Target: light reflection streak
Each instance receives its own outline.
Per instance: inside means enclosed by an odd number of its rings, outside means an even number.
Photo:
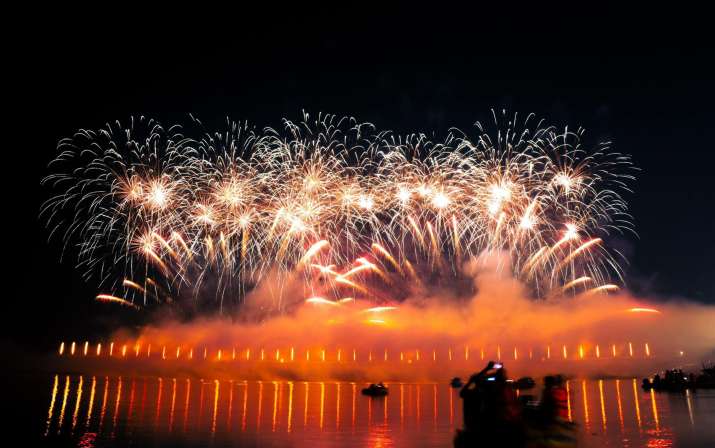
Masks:
[[[292,430],[292,426],[293,404],[293,396],[294,384],[291,380],[289,383],[289,399],[288,408],[287,427],[287,431],[289,434]]]
[[[582,392],[583,396],[584,416],[584,420],[586,431],[590,431],[590,422],[588,404],[587,390],[586,385],[586,381],[582,379]]]
[[[571,401],[570,382],[569,380],[566,381],[567,401],[567,408],[568,418],[569,422],[573,422],[572,411]]]
[[[232,416],[232,407],[233,401],[234,387],[233,380],[229,380],[229,399],[227,415],[227,429],[230,433],[231,430]]]
[[[273,402],[272,423],[272,427],[271,431],[275,433],[276,427],[278,407],[278,382],[274,381],[272,382],[274,391]]]
[[[71,431],[73,432],[76,426],[81,400],[83,385],[83,376],[80,375],[78,384],[77,388],[77,392],[74,411],[73,413]]]
[[[319,426],[322,432],[324,420],[324,415],[325,393],[325,383],[321,381],[320,386],[321,386],[320,393],[320,411]]]
[[[601,414],[604,433],[606,431],[607,421],[606,417],[605,406],[603,390],[603,380],[598,380],[600,404],[601,412]]]
[[[454,408],[453,404],[454,390],[450,388],[449,395],[449,404],[450,412],[449,419],[450,425],[454,425]]]
[[[100,414],[99,426],[99,430],[101,430],[103,424],[104,418],[106,412],[106,408],[108,396],[109,378],[110,377],[105,377],[104,385],[104,389],[102,402]]]
[[[160,418],[161,402],[163,386],[163,378],[159,377],[158,380],[157,405],[156,403],[155,419],[154,423],[155,427],[158,426],[159,418]]]
[[[243,396],[242,415],[242,426],[241,428],[243,432],[246,428],[247,414],[248,390],[248,383],[244,381],[244,392]]]
[[[59,378],[57,374],[54,377],[53,387],[52,388],[51,397],[46,426],[46,429],[44,435],[47,436],[49,432],[50,427],[54,408],[56,397],[58,389]],[[60,351],[60,355],[64,347],[62,344]]]
[[[184,414],[183,419],[183,431],[186,432],[188,420],[188,416],[190,401],[191,386],[191,382],[190,378],[186,378],[185,395]]]
[[[355,431],[356,411],[356,392],[357,386],[355,382],[351,383],[352,387],[352,410],[351,423],[351,427],[353,432]]]
[[[264,385],[262,381],[259,381],[259,389],[258,400],[257,407],[258,405],[257,414],[257,420],[256,427],[258,431],[260,428],[262,416],[262,411],[263,391]]]
[[[96,377],[93,375],[90,393],[90,397],[87,410],[87,416],[85,424],[85,428],[89,428],[92,414],[95,395],[96,387]]]
[[[214,390],[214,398],[212,418],[212,422],[211,431],[212,435],[215,435],[216,429],[217,416],[218,406],[220,382],[218,380],[214,380],[215,387]]]
[[[640,411],[638,392],[637,387],[637,383],[635,378],[633,378],[632,383],[635,407],[637,420],[639,431],[641,431],[642,427]]]
[[[625,432],[624,431],[624,421],[623,417],[622,404],[620,386],[620,380],[617,379],[615,383],[616,389],[617,402],[619,417],[619,421],[621,433]]]
[[[200,423],[202,419],[203,412],[203,408],[204,386],[204,382],[202,378],[200,381],[199,379],[199,390],[200,388],[199,397],[199,407],[198,422]]]
[[[437,386],[435,383],[433,386],[433,428],[435,428],[436,430],[437,424]]]
[[[50,392],[51,398],[44,423],[44,435],[48,435],[50,430],[70,435],[91,430],[101,440],[103,431],[106,437],[114,437],[124,431],[132,434],[137,429],[169,434],[178,428],[180,416],[176,414],[183,403],[183,432],[201,433],[213,436],[230,432],[233,425],[233,386],[244,386],[241,422],[241,431],[245,430],[246,420],[256,418],[256,426],[251,422],[250,433],[295,433],[295,399],[300,400],[300,392],[296,392],[296,383],[289,381],[254,382],[227,380],[229,391],[221,394],[222,380],[201,380],[207,387],[214,386],[205,393],[214,395],[210,403],[207,395],[206,406],[212,405],[211,415],[196,419],[196,414],[191,407],[191,379],[185,379],[185,396],[179,398],[182,379],[171,378],[171,396],[163,400],[163,378],[148,379],[149,410],[144,418],[139,418],[139,412],[134,413],[137,380],[130,378],[131,385],[124,385],[125,377],[105,378],[101,414],[92,421],[95,400],[100,402],[97,377],[88,378],[86,386],[83,376],[65,376],[64,389],[59,375],[54,375]],[[445,385],[446,390],[439,392],[439,383],[394,383],[389,385],[394,391],[390,397],[357,397],[357,383],[330,382],[314,382],[311,390],[311,382],[304,382],[303,429],[314,432],[325,431],[332,434],[352,429],[345,426],[345,417],[350,418],[353,432],[367,431],[379,438],[383,431],[418,431],[437,432],[445,429],[440,424],[440,413],[446,414],[441,406],[449,405],[449,426],[461,426],[461,414],[455,411],[458,390]],[[660,414],[658,398],[653,391],[649,391],[652,420],[646,416],[644,422],[640,412],[640,401],[646,398],[637,380],[632,379],[633,404],[623,394],[621,380],[579,380],[583,403],[583,414],[573,415],[572,384],[566,380],[566,404],[569,421],[580,421],[585,432],[612,437],[620,432],[622,440],[630,440],[639,433],[665,441],[670,440],[670,413]],[[690,425],[681,420],[685,428],[694,427],[698,403],[689,390],[684,395]],[[601,425],[594,426],[588,394],[598,392]],[[272,392],[271,424],[263,421],[263,392]],[[628,426],[623,415],[634,411],[638,426]],[[249,386],[258,400],[248,409]],[[619,429],[610,428],[613,434],[609,435],[608,412],[613,412],[610,417],[612,427],[617,417]],[[422,410],[423,399],[433,398],[431,409]],[[345,387],[350,384],[352,397],[342,397]],[[104,416],[111,412],[111,425],[103,425]],[[144,379],[142,396],[146,396],[148,380]],[[432,397],[422,397],[422,386],[431,388],[424,391]],[[366,406],[358,412],[358,400],[363,401]],[[169,408],[163,421],[162,405]],[[273,387],[272,391],[262,390],[266,384]],[[193,413],[191,425],[187,428],[189,415]],[[351,398],[350,409],[342,409]],[[331,412],[334,408],[335,415],[334,428]],[[681,415],[685,414],[685,406],[680,406]],[[111,391],[111,381],[117,381]],[[331,390],[335,395],[334,400],[329,394]],[[79,411],[86,409],[86,416]],[[222,408],[225,416],[219,415]],[[344,412],[353,412],[349,417]],[[392,397],[395,403],[390,407]],[[53,414],[59,410],[57,417]]]
[[[660,430],[659,416],[654,391],[651,387],[650,392],[650,397],[651,401],[652,409],[655,425],[656,432]]]
[[[129,405],[127,415],[127,423],[129,424],[131,421],[134,402],[135,390],[135,380],[136,379],[132,378],[131,386],[130,388],[130,392]]]
[[[122,378],[120,375],[117,382],[117,391],[115,400],[115,404],[113,416],[112,421],[112,429],[111,434],[113,438],[116,428],[117,420],[121,398],[122,388]]]
[[[340,424],[340,401],[341,383],[337,381],[336,386],[336,430],[339,430]]]
[[[421,389],[419,384],[417,384],[416,386],[415,384],[416,392],[416,421],[418,428],[420,423],[421,417]]]
[[[60,409],[60,413],[58,423],[58,431],[57,429],[58,435],[61,431],[64,418],[65,409],[69,392],[70,384],[70,376],[68,375],[66,376],[65,387],[63,393],[63,399],[62,404]]]
[[[686,401],[691,427],[694,427],[694,421],[692,405],[692,397],[690,391],[691,390],[686,389]]]
[[[176,393],[177,383],[176,378],[172,378],[172,393],[170,409],[169,418],[169,422],[168,429],[169,427],[169,432],[173,432],[174,414],[176,398]]]
[[[404,429],[404,384],[400,384],[400,419],[401,429]]]
[[[308,382],[304,382],[304,413],[303,411],[304,417],[303,423],[304,429],[307,425],[308,415],[308,411],[309,389],[309,384]]]

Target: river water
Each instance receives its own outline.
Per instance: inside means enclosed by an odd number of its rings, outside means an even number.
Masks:
[[[24,422],[21,427],[9,429],[22,433],[26,441],[47,446],[104,447],[131,446],[209,446],[342,447],[451,447],[455,430],[461,426],[462,414],[458,390],[441,383],[389,383],[390,395],[382,398],[363,397],[359,391],[366,384],[346,382],[203,380],[192,378],[106,376],[51,374],[22,379],[11,393]],[[636,379],[606,380],[571,379],[568,383],[570,418],[579,424],[578,436],[579,446],[590,447],[614,446],[643,447],[715,447],[715,390],[671,394],[642,391]]]

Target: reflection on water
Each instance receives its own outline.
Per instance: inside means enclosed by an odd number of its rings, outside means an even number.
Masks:
[[[425,383],[391,383],[389,396],[377,398],[361,396],[362,383],[333,382],[210,380],[146,377],[139,378],[55,375],[48,382],[48,405],[43,435],[47,442],[87,447],[156,444],[179,445],[219,445],[255,444],[279,446],[450,446],[456,428],[461,427],[462,413],[458,391],[447,384]],[[581,446],[705,446],[715,438],[715,394],[709,391],[680,394],[662,394],[642,391],[636,379],[628,380],[571,380],[567,382],[569,419],[580,423]]]

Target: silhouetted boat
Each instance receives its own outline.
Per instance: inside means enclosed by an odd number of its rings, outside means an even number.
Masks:
[[[388,388],[381,383],[376,384],[372,383],[367,387],[362,389],[361,394],[371,396],[383,396],[388,395],[389,391]]]
[[[530,389],[534,387],[535,386],[535,382],[533,378],[529,377],[523,377],[518,379],[515,383],[516,390],[517,389]]]

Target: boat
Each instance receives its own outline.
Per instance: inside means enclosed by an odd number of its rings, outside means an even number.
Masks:
[[[531,389],[535,387],[535,382],[533,378],[529,377],[523,377],[518,379],[515,383],[515,388],[520,390],[524,390]]]
[[[362,389],[362,394],[369,396],[384,396],[388,395],[389,391],[387,387],[382,383],[375,384],[373,383],[367,387]]]

